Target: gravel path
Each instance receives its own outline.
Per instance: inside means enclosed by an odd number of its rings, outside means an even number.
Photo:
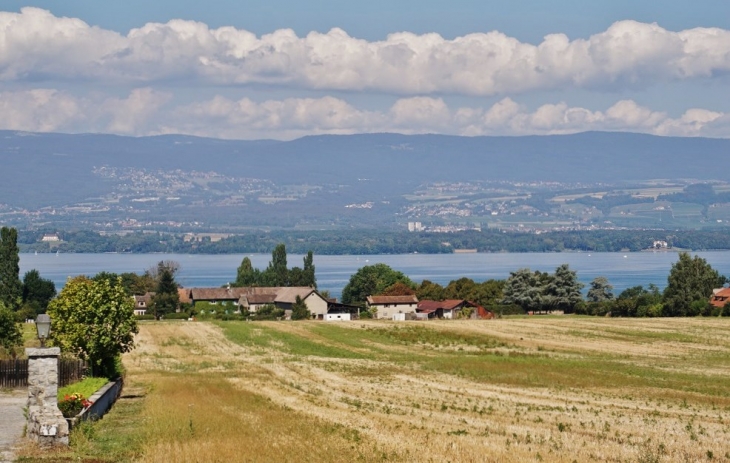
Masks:
[[[0,391],[0,463],[9,463],[13,461],[15,457],[14,452],[14,446],[20,442],[26,422],[23,411],[27,400],[27,389],[16,389],[14,390],[4,390]]]

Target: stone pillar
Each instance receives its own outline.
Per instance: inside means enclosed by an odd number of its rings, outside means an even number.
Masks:
[[[28,369],[28,412],[27,437],[45,447],[69,444],[69,432],[68,423],[57,406],[58,376],[58,359],[60,355],[60,350],[57,346],[53,348],[25,348],[29,360]]]

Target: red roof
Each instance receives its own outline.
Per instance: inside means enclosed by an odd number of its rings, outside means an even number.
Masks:
[[[470,307],[474,305],[469,302],[465,300],[457,300],[452,300],[437,301],[429,300],[423,300],[418,303],[417,311],[429,313],[439,309],[449,310],[453,310],[462,307]]]
[[[710,303],[712,306],[721,308],[724,307],[727,302],[730,301],[730,288],[724,288],[714,294],[710,299]]]

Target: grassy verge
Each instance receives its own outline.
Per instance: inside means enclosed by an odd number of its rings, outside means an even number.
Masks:
[[[22,448],[17,463],[79,462],[85,463],[116,462],[122,463],[135,461],[141,453],[142,446],[146,439],[140,419],[144,408],[145,395],[146,387],[131,380],[125,388],[124,393],[110,411],[103,419],[96,422],[82,422],[72,430],[70,438],[71,445],[68,449],[53,451],[42,451],[31,445]]]

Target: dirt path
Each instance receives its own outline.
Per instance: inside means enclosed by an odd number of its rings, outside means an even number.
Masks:
[[[13,461],[15,457],[14,447],[18,445],[23,433],[26,422],[23,412],[27,399],[27,392],[24,388],[19,390],[3,390],[0,394],[0,436],[0,463],[9,463]]]

